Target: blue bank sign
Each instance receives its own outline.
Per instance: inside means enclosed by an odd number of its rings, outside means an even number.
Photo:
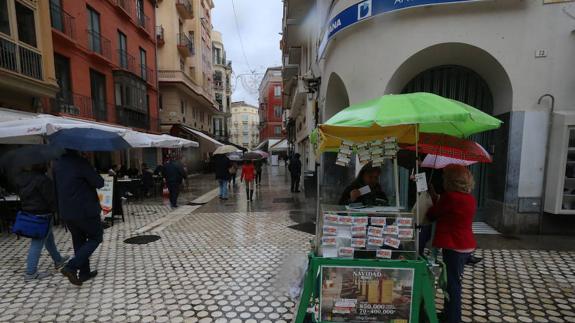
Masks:
[[[320,56],[322,56],[330,40],[339,32],[349,27],[366,19],[383,14],[410,8],[425,6],[460,3],[480,1],[484,0],[366,0],[355,4],[345,9],[339,13],[328,22],[327,29],[319,49]]]

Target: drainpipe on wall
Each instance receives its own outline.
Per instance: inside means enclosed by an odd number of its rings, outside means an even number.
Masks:
[[[544,167],[543,180],[541,200],[539,220],[539,234],[542,234],[543,224],[544,207],[546,196],[546,183],[547,179],[548,169],[549,150],[551,142],[551,131],[553,124],[553,116],[555,104],[555,99],[553,95],[549,94],[543,94],[538,100],[538,105],[541,105],[543,99],[547,97],[551,99],[551,106],[549,112],[549,116],[547,132],[547,139],[545,151],[545,158]]]

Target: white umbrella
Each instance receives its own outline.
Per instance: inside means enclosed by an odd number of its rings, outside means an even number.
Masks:
[[[216,155],[223,155],[231,153],[240,151],[237,147],[230,145],[225,145],[218,147],[214,152],[213,154]]]

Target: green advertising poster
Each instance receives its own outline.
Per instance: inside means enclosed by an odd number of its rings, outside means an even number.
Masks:
[[[334,322],[351,322],[406,323],[410,322],[411,306],[413,297],[414,277],[414,270],[409,268],[348,267],[340,266],[321,266],[321,278],[320,311],[321,321]]]

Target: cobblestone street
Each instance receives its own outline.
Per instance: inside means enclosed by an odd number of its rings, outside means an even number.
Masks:
[[[306,220],[313,207],[302,195],[290,198],[284,168],[269,168],[253,205],[246,205],[243,189],[236,189],[232,199],[223,203],[217,198],[202,206],[184,206],[174,211],[157,201],[128,204],[126,222],[119,222],[105,231],[104,242],[93,256],[93,265],[100,273],[94,280],[79,288],[72,285],[58,273],[43,280],[25,283],[23,277],[28,240],[3,233],[0,237],[0,296],[0,322],[76,321],[165,322],[290,322],[295,301],[288,298],[283,277],[286,265],[295,256],[305,256],[311,235],[287,227]],[[510,250],[500,243],[501,249],[478,249],[474,255],[484,258],[478,265],[466,267],[464,279],[463,312],[465,322],[575,322],[575,252],[567,250]],[[197,198],[216,186],[210,175],[197,177],[192,183],[205,188],[185,196],[186,199]],[[64,255],[73,253],[69,234],[58,226],[55,230],[57,244]],[[146,234],[158,234],[162,239],[145,245],[125,244],[123,240],[137,235],[136,231]],[[53,270],[47,253],[43,253],[40,265],[41,270]],[[141,231],[153,222],[173,220],[150,230]],[[479,236],[479,241],[498,239],[495,235]],[[441,309],[442,300],[439,292],[437,301]]]

